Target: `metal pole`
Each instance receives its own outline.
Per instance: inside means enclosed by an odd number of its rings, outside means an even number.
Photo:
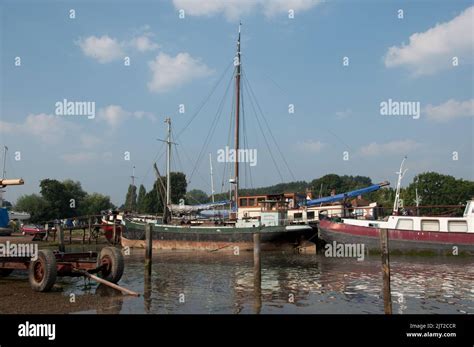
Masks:
[[[214,204],[215,200],[214,194],[215,192],[214,188],[213,175],[212,158],[212,154],[210,153],[209,152],[210,169],[211,188],[212,203],[213,202]]]
[[[170,165],[171,167],[171,120],[170,118],[166,118],[165,123],[169,124],[168,125],[167,140],[167,182],[166,202],[167,206],[171,205],[171,180],[170,176],[171,170]]]
[[[57,229],[59,232],[59,239],[58,237],[59,243],[59,251],[61,252],[65,252],[64,237],[64,230],[60,224],[57,225]]]

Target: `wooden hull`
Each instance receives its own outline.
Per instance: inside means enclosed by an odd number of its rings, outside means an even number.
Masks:
[[[452,254],[456,250],[460,253],[465,253],[474,255],[474,233],[462,232],[448,232],[418,231],[394,229],[388,229],[390,251],[396,251],[401,253],[422,252],[431,252],[439,254]],[[371,227],[359,226],[325,220],[321,220],[319,224],[320,237],[325,241],[329,243],[335,242],[342,243],[360,243],[370,250],[376,251],[380,251],[380,234],[377,228]]]
[[[153,225],[152,240],[153,248],[167,250],[195,250],[218,251],[228,251],[233,252],[238,248],[238,252],[253,250],[253,233],[259,233],[261,241],[261,249],[265,251],[278,250],[290,251],[298,248],[302,251],[309,250],[313,252],[314,243],[303,242],[315,237],[315,231],[303,225],[300,229],[286,230],[284,226],[280,227],[266,227],[262,229],[254,228],[216,227],[189,227],[166,225]],[[141,248],[145,247],[145,238],[144,225],[127,221],[121,236],[121,244],[125,247],[136,247]]]

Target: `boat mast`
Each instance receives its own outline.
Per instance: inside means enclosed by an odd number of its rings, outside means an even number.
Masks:
[[[211,188],[212,203],[213,202],[214,204],[215,200],[214,194],[215,192],[214,188],[213,175],[212,158],[212,154],[210,153],[209,152],[210,169]]]
[[[405,156],[401,163],[400,168],[401,169],[397,172],[396,173],[398,174],[398,178],[396,192],[393,209],[393,214],[397,214],[400,206],[400,193],[401,183],[402,179],[405,174],[407,170],[408,169],[403,170],[403,165],[407,157]]]
[[[236,209],[238,205],[238,198],[239,176],[239,162],[238,158],[239,148],[239,130],[240,122],[239,118],[240,114],[240,88],[241,66],[241,54],[240,49],[241,27],[241,23],[239,23],[238,39],[237,44],[237,54],[234,63],[236,67],[235,81],[236,85],[236,112],[235,119],[236,117],[235,129],[235,161],[234,184],[234,196]]]
[[[3,161],[3,165],[2,178],[5,179],[6,177],[6,159],[8,148],[7,146],[4,146],[4,152]]]
[[[166,144],[167,142],[167,165],[166,170],[167,174],[166,175],[167,179],[166,192],[166,205],[169,206],[171,205],[171,184],[170,173],[171,167],[170,169],[171,161],[171,120],[170,118],[166,118],[164,122],[168,124],[167,137]]]
[[[8,148],[7,146],[4,146],[3,161],[2,179],[4,180],[6,177],[6,159]],[[3,195],[4,191],[0,186],[0,208],[3,207]]]

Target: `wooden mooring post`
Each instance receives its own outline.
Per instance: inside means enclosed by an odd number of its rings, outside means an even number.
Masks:
[[[91,235],[92,231],[91,224],[91,217],[88,217],[88,244],[92,243],[91,242]]]
[[[254,290],[255,304],[254,302],[255,313],[258,314],[260,313],[262,303],[261,294],[261,250],[260,237],[260,233],[253,233],[253,253],[254,275]]]
[[[116,234],[117,236],[116,231],[116,217],[114,214],[113,221],[113,245],[117,244],[116,243],[116,236],[117,238]]]
[[[388,229],[379,229],[380,233],[381,251],[382,266],[383,276],[383,288],[384,310],[385,314],[392,314],[392,302],[391,298],[390,277],[390,269],[389,250],[389,246]]]
[[[57,223],[56,228],[58,232],[59,250],[61,252],[65,252],[64,237],[64,231],[63,227],[59,224],[58,225]]]
[[[147,223],[146,225],[145,223],[145,238],[146,242],[145,247],[145,274],[151,275],[152,261],[152,225]]]

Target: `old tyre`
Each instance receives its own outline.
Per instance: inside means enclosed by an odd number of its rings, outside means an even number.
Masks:
[[[38,253],[38,257],[35,261],[31,261],[29,267],[29,280],[31,288],[36,291],[41,292],[46,292],[50,290],[54,284],[56,280],[57,275],[56,260],[54,253],[50,250],[40,250]]]
[[[124,261],[123,256],[121,252],[118,248],[114,247],[104,247],[101,251],[98,259],[97,260],[97,266],[102,268],[100,272],[99,270],[99,275],[104,279],[113,283],[117,283],[121,279],[124,269]]]
[[[6,277],[10,275],[13,271],[13,269],[0,269],[0,277]]]

